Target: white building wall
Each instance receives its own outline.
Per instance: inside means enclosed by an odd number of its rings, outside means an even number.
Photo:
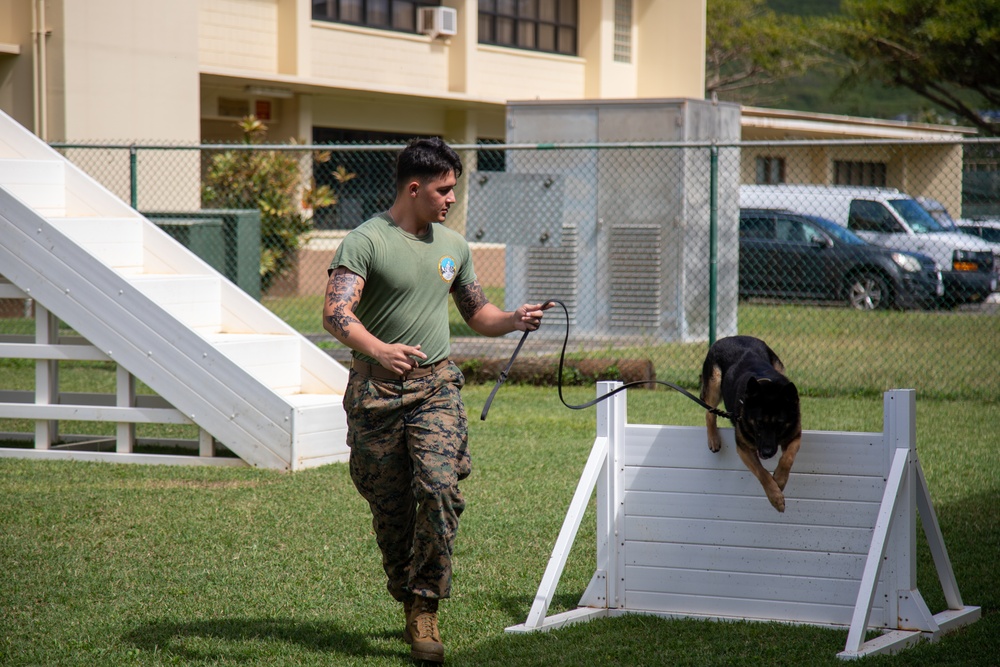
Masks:
[[[198,137],[197,70],[197,41],[192,25],[196,17],[195,0],[179,0],[166,7],[159,3],[138,3],[125,0],[89,0],[85,3],[64,0],[63,10],[52,17],[53,34],[49,43],[50,88],[49,92],[51,140],[88,141],[117,140],[124,137],[169,141],[196,141]]]
[[[502,100],[522,99],[579,99],[585,97],[585,79],[586,61],[578,57],[559,56],[536,52],[481,45],[477,49],[476,80],[471,83],[470,94]]]
[[[352,27],[326,22],[314,22],[311,34],[312,49],[311,72],[314,79],[327,80],[337,85],[361,88],[378,87],[410,91],[424,95],[444,94],[449,92],[448,47],[442,43],[432,41],[427,37]]]
[[[199,10],[199,61],[202,66],[241,69],[273,73],[278,72],[278,0],[201,0]]]

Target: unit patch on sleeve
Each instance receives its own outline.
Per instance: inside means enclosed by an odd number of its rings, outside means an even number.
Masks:
[[[442,279],[447,282],[451,282],[457,273],[457,269],[455,261],[451,256],[444,256],[439,261],[439,273]]]

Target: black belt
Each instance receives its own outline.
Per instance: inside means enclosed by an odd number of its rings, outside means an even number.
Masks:
[[[417,379],[429,376],[441,370],[448,365],[449,360],[445,359],[431,365],[415,367],[404,375],[398,374],[379,365],[373,364],[357,359],[353,359],[352,364],[352,368],[359,374],[366,377],[372,377],[380,379],[400,381]]]

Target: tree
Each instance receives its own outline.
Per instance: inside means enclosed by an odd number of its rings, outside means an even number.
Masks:
[[[206,174],[202,197],[206,207],[223,208],[259,208],[261,215],[261,286],[264,294],[277,279],[292,267],[304,234],[312,229],[312,210],[318,207],[336,205],[337,198],[329,186],[303,186],[300,159],[294,152],[262,149],[240,149],[225,151],[213,156]],[[267,132],[267,126],[254,116],[247,116],[238,123],[245,144],[257,145],[263,143]],[[355,176],[340,166],[334,173],[334,179],[342,184]],[[313,152],[312,159],[318,162],[329,162],[330,152]]]
[[[799,75],[826,58],[814,40],[810,39],[808,28],[810,22],[799,17],[777,15],[766,6],[765,0],[708,0],[707,7],[706,63],[706,91],[709,95],[716,94],[734,101],[750,101],[759,87]]]
[[[892,87],[908,89],[991,135],[1000,134],[1000,130],[983,116],[982,110],[1000,110],[1000,2],[981,0],[843,0],[843,16],[824,20],[820,33],[832,49],[847,58],[850,69],[842,84],[847,86],[868,80]]]

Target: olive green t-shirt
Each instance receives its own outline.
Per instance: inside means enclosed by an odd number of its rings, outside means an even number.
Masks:
[[[464,237],[440,224],[431,224],[427,234],[421,238],[405,232],[393,223],[387,212],[365,222],[347,235],[335,253],[330,270],[343,266],[366,280],[355,314],[369,332],[384,342],[421,346],[421,351],[428,356],[419,365],[428,365],[447,358],[450,351],[448,296],[455,287],[469,284],[476,280],[469,246]],[[354,351],[354,356],[370,363],[378,363],[372,358]]]

